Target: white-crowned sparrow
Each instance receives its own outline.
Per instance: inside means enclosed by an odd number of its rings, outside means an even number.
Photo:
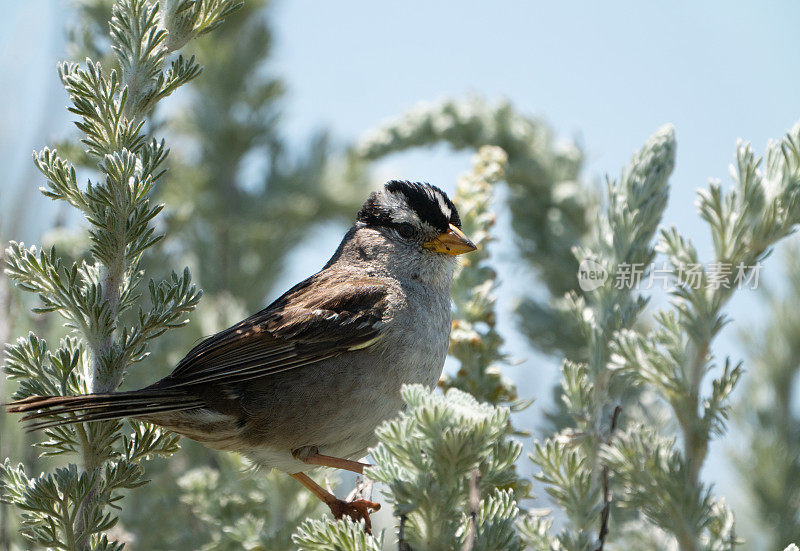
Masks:
[[[370,194],[332,258],[322,270],[292,288],[265,309],[204,341],[191,350],[170,375],[141,390],[108,394],[60,397],[31,397],[8,405],[9,412],[24,412],[33,429],[72,423],[130,417],[160,425],[212,448],[242,453],[259,466],[287,471],[327,503],[337,517],[346,514],[369,521],[369,510],[378,505],[362,501],[343,503],[313,482],[304,472],[320,464],[361,472],[364,464],[357,462],[375,442],[374,431],[379,423],[396,415],[402,406],[400,387],[411,382],[434,386],[441,373],[447,351],[450,328],[450,290],[457,255],[476,249],[463,232],[456,208],[444,192],[429,184],[389,181],[382,191]]]

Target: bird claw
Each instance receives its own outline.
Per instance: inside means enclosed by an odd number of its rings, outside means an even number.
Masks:
[[[362,499],[350,501],[346,501],[337,499],[337,500],[328,504],[334,517],[340,519],[346,515],[355,521],[364,520],[365,524],[364,529],[366,533],[371,534],[371,525],[370,514],[380,510],[381,504]]]

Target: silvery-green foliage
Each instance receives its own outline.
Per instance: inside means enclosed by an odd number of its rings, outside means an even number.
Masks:
[[[550,295],[521,297],[517,311],[521,327],[531,342],[543,351],[576,357],[581,355],[582,338],[565,303],[555,300],[571,290],[581,294],[574,276],[577,270],[577,263],[571,249],[586,237],[598,200],[595,189],[579,183],[584,154],[575,143],[556,141],[550,129],[540,120],[520,114],[507,102],[490,104],[478,98],[422,104],[396,120],[366,135],[353,152],[360,158],[374,160],[399,151],[445,143],[458,150],[476,150],[485,145],[498,146],[506,152],[507,160],[504,178],[507,184],[507,202],[511,217],[511,226],[516,236],[520,257],[535,270],[538,282],[543,283]]]
[[[165,44],[168,51],[175,51],[183,47],[193,38],[208,33],[220,26],[227,17],[242,6],[243,2],[232,0],[163,0],[161,9],[159,11],[164,27],[170,30]]]
[[[768,312],[763,328],[744,327],[739,334],[747,346],[749,378],[744,392],[734,406],[733,416],[741,433],[741,440],[730,447],[747,496],[752,527],[765,536],[769,548],[777,549],[791,541],[800,541],[800,417],[795,406],[798,402],[797,382],[800,377],[800,310],[797,306],[800,302],[800,247],[794,239],[783,251],[785,273],[780,290],[771,288],[762,293]]]
[[[747,347],[750,376],[744,393],[734,406],[734,417],[741,432],[744,444],[731,447],[736,465],[744,484],[754,526],[766,535],[770,548],[778,549],[788,541],[800,541],[800,418],[795,407],[798,400],[796,382],[800,376],[800,309],[796,308],[800,300],[800,248],[795,240],[784,249],[785,274],[783,290],[769,289],[764,294],[768,314],[763,328],[746,327],[740,334]]]
[[[344,519],[333,522],[327,522],[323,520],[310,520],[303,524],[294,535],[293,540],[299,551],[382,551],[382,537],[364,533],[363,523],[355,522],[346,517]]]
[[[503,169],[508,157],[502,149],[492,146],[486,146],[481,148],[473,160],[473,170],[460,178],[456,187],[455,199],[461,213],[462,229],[479,248],[463,259],[457,270],[452,287],[452,294],[455,306],[453,327],[450,336],[449,355],[459,361],[459,368],[454,376],[445,376],[439,384],[444,388],[458,388],[470,393],[480,400],[496,405],[513,403],[518,399],[515,384],[502,374],[501,367],[507,361],[502,349],[503,339],[496,329],[496,306],[497,274],[490,262],[489,244],[494,240],[490,232],[495,222],[495,215],[492,209],[493,189],[498,180],[503,179]]]
[[[553,522],[548,509],[536,509],[538,510],[529,511],[522,515],[518,520],[517,526],[521,539],[525,543],[526,549],[545,550],[550,550],[555,543],[550,533]]]
[[[602,284],[580,296],[574,293],[568,296],[572,312],[585,340],[586,362],[565,360],[562,366],[562,384],[563,400],[572,418],[571,426],[545,441],[536,444],[531,458],[542,470],[536,477],[546,484],[546,491],[565,513],[569,522],[563,531],[550,539],[548,545],[572,550],[593,549],[598,546],[601,513],[607,501],[599,452],[613,430],[618,414],[612,412],[620,399],[609,363],[613,338],[618,331],[631,327],[647,302],[633,289],[636,279],[629,285],[617,285],[616,276],[629,264],[648,265],[655,255],[653,238],[668,198],[668,178],[674,166],[676,144],[672,126],[665,126],[653,135],[617,180],[608,182],[608,203],[604,213],[599,215],[591,237],[585,247],[576,247],[575,251],[582,268],[589,266],[608,275]],[[542,531],[541,521],[537,520],[527,532],[539,535]]]
[[[295,548],[291,540],[292,532],[309,517],[317,515],[324,506],[320,500],[308,491],[298,491],[298,483],[284,474],[274,470],[267,473],[255,469],[239,456],[231,455],[228,461],[223,463],[216,469],[208,467],[195,468],[183,475],[178,481],[181,492],[181,501],[190,507],[195,516],[210,527],[210,539],[201,549],[209,551],[237,551],[242,550],[289,551]]]
[[[677,551],[678,547],[672,536],[649,523],[641,514],[621,522],[616,523],[610,527],[609,538],[613,540],[606,545],[607,549],[630,551]]]
[[[712,437],[723,434],[730,407],[729,396],[739,380],[742,368],[727,358],[720,364],[716,363],[710,351],[713,340],[727,321],[722,310],[735,290],[740,287],[738,278],[745,276],[768,255],[774,243],[791,232],[800,220],[800,125],[796,125],[781,142],[769,144],[764,165],[747,144],[738,144],[732,175],[735,185],[725,193],[717,181],[698,194],[697,209],[710,226],[714,245],[714,260],[705,267],[699,266],[699,285],[688,282],[685,275],[690,266],[699,264],[698,255],[691,243],[674,229],[662,230],[659,248],[669,259],[675,284],[672,294],[673,308],[654,314],[655,327],[646,334],[622,331],[616,340],[612,360],[615,368],[635,383],[654,389],[670,407],[678,426],[682,450],[677,447],[675,438],[645,428],[625,430],[604,452],[605,459],[625,488],[621,504],[645,512],[650,521],[673,535],[682,550],[711,549],[732,549],[737,543],[731,514],[723,502],[713,497],[710,487],[698,478]],[[709,374],[713,374],[710,386],[703,383]],[[722,270],[723,265],[734,266],[733,271]]]
[[[9,376],[20,383],[14,398],[21,399],[36,394],[67,394],[116,390],[128,367],[146,357],[148,343],[170,329],[180,326],[201,297],[188,272],[144,284],[144,273],[140,266],[143,253],[161,239],[152,223],[163,207],[151,199],[156,182],[164,175],[163,164],[167,151],[164,142],[149,138],[144,131],[144,115],[159,101],[199,74],[199,65],[179,56],[167,67],[169,26],[161,26],[157,4],[145,0],[121,0],[114,5],[110,29],[115,68],[109,70],[88,58],[84,65],[63,62],[58,71],[70,99],[87,157],[93,160],[97,177],[81,185],[74,164],[47,147],[33,157],[46,182],[41,192],[51,199],[65,201],[80,211],[88,222],[89,250],[76,262],[63,261],[54,248],[47,251],[12,243],[7,252],[7,272],[21,289],[37,294],[42,304],[39,312],[59,312],[72,334],[53,350],[33,333],[8,347],[6,364]],[[122,498],[122,492],[146,483],[142,461],[155,455],[168,455],[177,451],[176,437],[146,424],[133,424],[130,433],[123,433],[121,422],[109,421],[49,429],[42,447],[47,455],[71,453],[82,459],[81,469],[74,464],[34,478],[6,460],[0,468],[3,499],[22,509],[22,534],[33,543],[59,549],[121,549],[122,543],[112,542],[103,534],[116,524],[118,517],[110,510]],[[234,7],[231,2],[184,2],[185,8],[204,6],[199,13],[213,16],[193,19],[193,32],[200,33]]]
[[[377,431],[379,445],[370,452],[375,464],[364,471],[367,477],[386,486],[385,497],[400,520],[402,544],[413,549],[440,550],[460,549],[469,539],[474,550],[521,549],[522,545],[515,526],[518,510],[512,488],[517,479],[514,463],[521,451],[521,444],[507,438],[509,409],[479,402],[468,394],[453,388],[444,396],[417,385],[403,387],[402,396],[408,407],[398,417],[383,424]],[[305,549],[313,550],[332,549],[326,545],[352,526],[344,520],[324,525],[317,522],[306,523],[296,534],[295,541]],[[350,538],[337,549],[370,549],[356,539]]]
[[[158,198],[166,203],[163,221],[167,234],[147,263],[156,268],[187,262],[205,295],[189,326],[159,341],[145,369],[137,369],[128,382],[142,386],[159,377],[198,341],[263,308],[268,298],[284,290],[275,287],[284,274],[290,253],[321,224],[350,223],[367,193],[367,183],[357,168],[347,164],[323,135],[311,137],[306,146],[288,146],[281,120],[286,87],[271,65],[274,45],[271,1],[249,0],[212,34],[190,42],[184,50],[203,61],[203,77],[192,81],[186,101],[156,115],[175,144],[170,157],[170,175],[182,185],[161,188]],[[181,461],[160,462],[147,468],[153,484],[130,496],[120,518],[127,529],[136,533],[137,547],[167,549],[193,549],[223,541],[240,530],[231,519],[254,516],[254,504],[281,502],[288,511],[305,511],[308,516],[317,516],[328,507],[316,499],[314,511],[307,509],[309,491],[285,475],[246,475],[236,472],[240,462],[230,454],[215,452],[193,444],[182,446]],[[198,468],[219,470],[213,489],[228,506],[224,523],[213,519],[181,503],[192,501],[176,483],[186,471]],[[267,548],[281,549],[279,541],[288,542],[297,524],[297,517],[284,515],[279,507],[257,507],[259,521],[268,531]],[[154,531],[147,517],[156,505],[163,513],[159,531]],[[206,479],[195,477],[194,490]]]
[[[393,505],[395,515],[406,517],[404,534],[411,546],[426,549],[447,549],[465,537],[469,518],[469,494],[471,478],[475,475],[484,506],[499,506],[503,515],[484,515],[489,524],[483,526],[478,522],[477,542],[484,531],[493,531],[503,519],[516,517],[515,504],[497,489],[512,485],[515,480],[513,465],[521,450],[520,444],[501,438],[506,430],[509,413],[507,409],[479,403],[468,394],[453,389],[443,398],[420,387],[410,387],[402,393],[410,411],[378,428],[380,444],[371,452],[375,464],[366,474],[371,479],[385,484],[388,489],[386,496]]]

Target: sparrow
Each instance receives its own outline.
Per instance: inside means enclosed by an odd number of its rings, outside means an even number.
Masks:
[[[375,428],[398,413],[403,407],[400,391],[404,384],[421,384],[433,388],[441,375],[448,348],[451,310],[450,290],[458,255],[477,249],[461,230],[461,221],[455,205],[442,190],[429,184],[394,180],[369,195],[332,257],[321,270],[298,284],[261,311],[197,344],[165,378],[137,391],[72,396],[33,396],[7,404],[7,412],[24,413],[30,430],[77,423],[130,418],[158,425],[214,449],[241,453],[259,467],[287,472],[326,503],[336,518],[363,519],[369,531],[369,515],[381,506],[366,500],[343,501],[320,486],[305,473],[321,465],[361,473],[367,464],[359,461],[376,442]]]

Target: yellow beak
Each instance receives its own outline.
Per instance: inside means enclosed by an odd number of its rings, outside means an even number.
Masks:
[[[429,240],[423,244],[425,248],[434,252],[451,255],[458,255],[470,252],[478,249],[463,232],[452,224],[449,224],[449,231]]]

